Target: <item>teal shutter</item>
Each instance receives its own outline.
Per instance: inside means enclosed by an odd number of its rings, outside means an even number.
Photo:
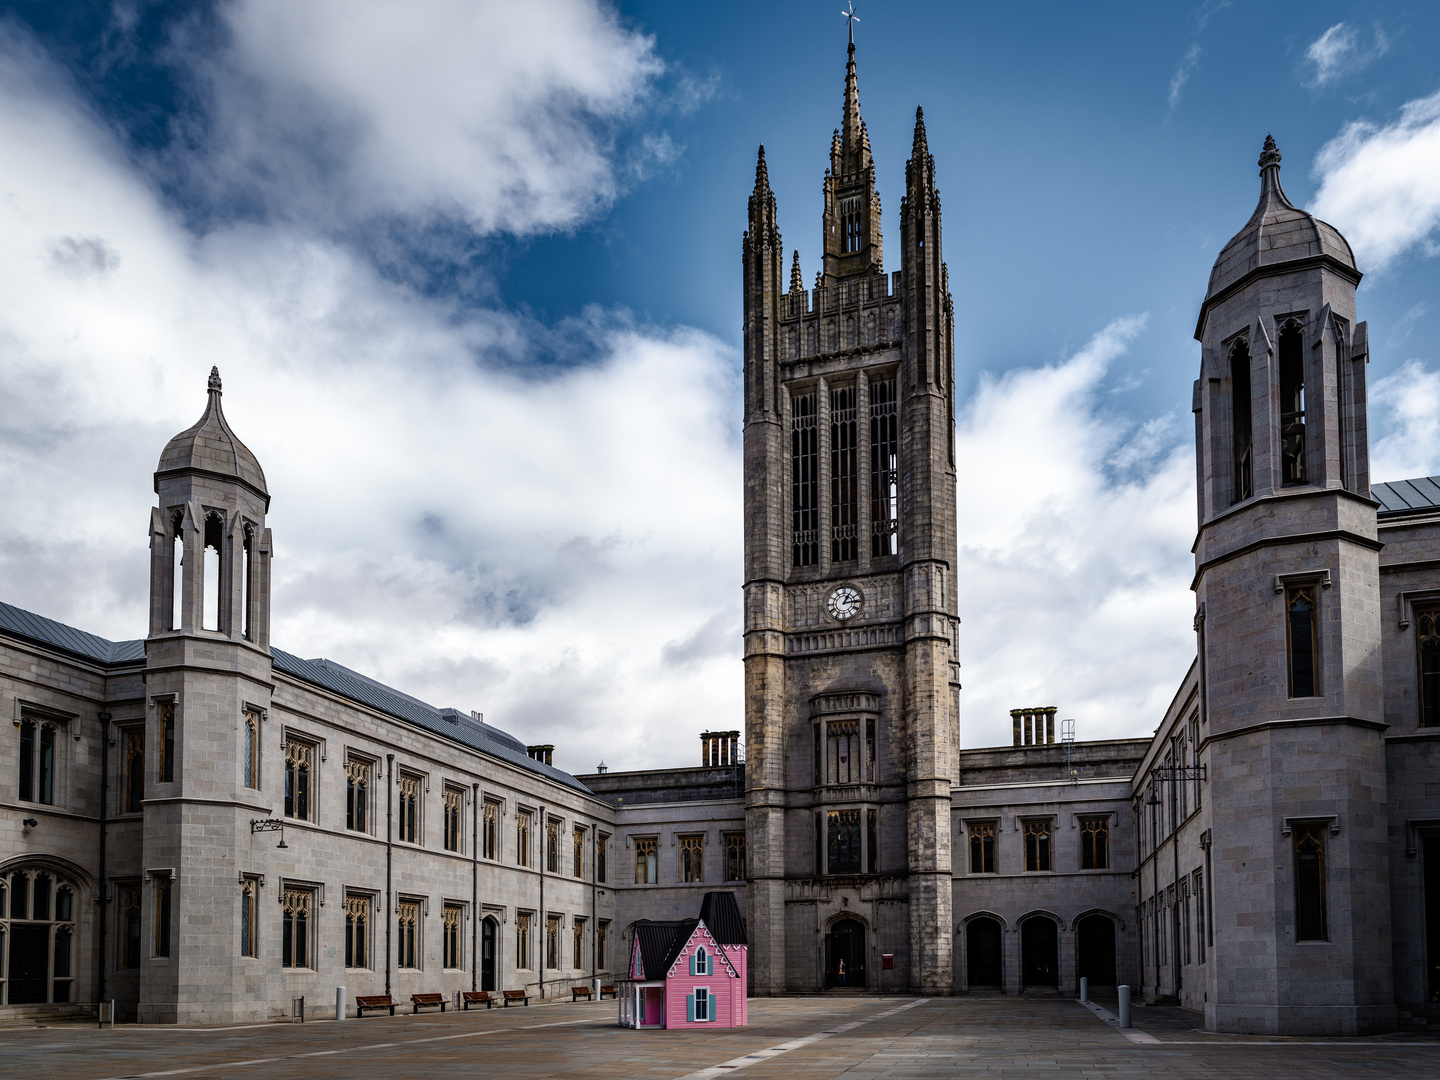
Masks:
[[[689,975],[694,977],[697,973],[696,957],[693,952],[689,957]]]
[[[692,994],[686,996],[687,1019],[690,1023],[695,1021],[695,1008],[694,995]]]

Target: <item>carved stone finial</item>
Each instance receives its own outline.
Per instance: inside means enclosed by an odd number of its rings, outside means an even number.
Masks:
[[[1278,167],[1281,161],[1281,155],[1274,140],[1272,135],[1267,134],[1258,164],[1262,170],[1271,166]]]
[[[208,391],[218,393],[222,392],[222,384],[220,375],[218,371],[218,366],[213,366],[208,381]]]
[[[790,286],[791,292],[803,290],[803,281],[799,256],[798,249],[794,249]]]
[[[762,143],[759,148],[756,170],[756,177],[755,188],[756,192],[765,192],[769,190],[768,177],[768,169],[766,164],[764,147]]]

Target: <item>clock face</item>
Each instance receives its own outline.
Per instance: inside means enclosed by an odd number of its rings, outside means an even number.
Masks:
[[[829,596],[826,604],[827,610],[831,616],[839,620],[847,620],[859,612],[862,602],[861,594],[852,586],[842,586],[835,589]]]

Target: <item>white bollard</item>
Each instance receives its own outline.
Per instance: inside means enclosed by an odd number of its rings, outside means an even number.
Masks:
[[[1118,989],[1118,1016],[1120,1028],[1131,1028],[1131,988],[1127,985],[1120,985]]]
[[[335,998],[335,1020],[342,1021],[346,1019],[347,988],[344,986],[337,986]]]
[[[597,1002],[601,1000],[601,979],[597,977],[592,980],[592,985],[593,999]]]
[[[1079,981],[1079,999],[1081,1003],[1088,1003],[1088,977],[1081,977]]]

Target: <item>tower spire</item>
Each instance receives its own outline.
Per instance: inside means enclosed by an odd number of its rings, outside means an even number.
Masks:
[[[803,280],[798,249],[794,249],[793,259],[790,282],[790,291],[793,292],[803,290]]]
[[[768,171],[766,163],[764,147],[762,143],[759,147],[756,169],[756,175],[754,195],[764,195],[770,191],[768,180]]]
[[[923,115],[923,107],[917,106],[915,127],[912,148],[912,157],[917,158],[928,154],[928,144]]]
[[[842,128],[842,167],[847,171],[859,171],[869,163],[861,160],[862,126],[858,93],[858,82],[855,58],[855,48],[852,36],[848,49],[844,106]]]

